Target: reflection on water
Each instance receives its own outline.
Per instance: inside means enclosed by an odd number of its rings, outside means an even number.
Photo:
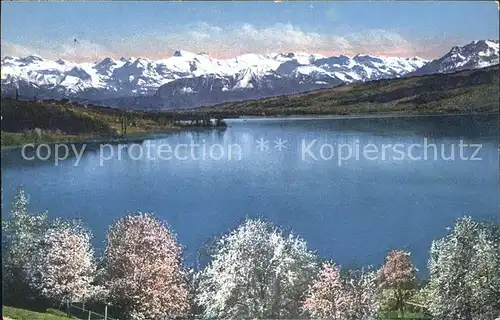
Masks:
[[[196,261],[197,251],[208,239],[236,226],[245,217],[264,217],[303,236],[318,254],[344,264],[380,264],[386,251],[392,248],[404,247],[412,251],[419,268],[424,269],[431,240],[444,234],[458,216],[469,215],[479,218],[494,218],[499,216],[498,173],[498,116],[426,116],[428,117],[294,120],[266,119],[230,120],[227,130],[174,133],[159,139],[149,139],[139,142],[143,152],[149,151],[154,157],[137,157],[138,147],[115,145],[106,149],[108,159],[104,161],[99,146],[87,149],[75,167],[75,156],[54,166],[54,161],[23,161],[19,150],[2,151],[3,214],[7,213],[16,187],[23,185],[31,195],[32,208],[36,211],[48,210],[52,216],[82,217],[94,231],[96,245],[101,246],[107,226],[126,212],[138,210],[155,212],[175,229],[181,242],[185,247],[185,258],[190,264]],[[443,149],[448,156],[461,140],[466,144],[478,144],[482,147],[477,153],[478,161],[461,160],[458,148],[454,160],[434,159],[433,149],[414,148],[411,156],[420,157],[430,151],[429,160],[395,159],[389,148],[384,159],[379,150],[377,159],[352,157],[339,163],[337,153],[331,158],[319,156],[321,145],[332,145],[332,151],[342,144],[363,147],[369,144],[377,146],[400,144],[405,153],[411,145],[422,144],[425,137],[427,143]],[[206,154],[215,143],[226,149],[232,145],[240,147],[241,157],[214,159]],[[159,151],[169,147],[173,156],[175,145],[188,145],[178,149],[179,153],[168,160],[158,159]],[[303,142],[316,141],[311,151],[317,159],[303,153]],[[475,150],[465,147],[462,156],[470,159]],[[267,148],[259,149],[259,140],[267,141]],[[278,138],[285,142],[283,148],[277,148]]]
[[[295,127],[309,128],[313,130],[333,130],[347,132],[362,132],[371,133],[375,135],[417,135],[429,138],[434,137],[465,138],[474,139],[478,138],[493,139],[497,139],[499,133],[498,119],[498,115],[480,115],[476,116],[466,115],[444,116],[428,115],[430,116],[388,117],[383,116],[377,117],[344,117],[333,119],[325,118],[321,119],[309,118],[279,118],[275,119],[271,118],[261,119],[257,118],[245,119],[231,119],[227,121],[229,125],[237,125],[243,123],[249,124],[270,125],[279,125],[286,128]]]

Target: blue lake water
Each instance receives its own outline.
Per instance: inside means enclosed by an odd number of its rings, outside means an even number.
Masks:
[[[110,224],[125,213],[139,210],[155,213],[173,228],[183,246],[186,263],[196,263],[199,250],[213,237],[234,228],[246,217],[263,217],[303,237],[320,256],[334,260],[342,265],[381,264],[387,251],[396,248],[404,248],[411,251],[415,262],[420,269],[425,269],[430,244],[433,239],[443,236],[458,217],[468,215],[480,219],[500,219],[498,140],[498,116],[424,116],[412,117],[325,119],[263,119],[231,120],[226,130],[175,133],[146,140],[139,145],[125,147],[115,146],[103,148],[104,161],[100,150],[88,150],[75,167],[76,156],[54,165],[54,159],[34,161],[22,160],[19,150],[2,151],[2,176],[3,216],[7,216],[15,189],[22,185],[31,196],[31,208],[34,212],[47,210],[52,217],[81,217],[94,232],[96,247],[104,247],[105,232]],[[341,157],[350,159],[339,162],[339,149]],[[455,159],[443,160],[441,148],[445,157]],[[461,140],[463,145],[461,155],[459,145]]]

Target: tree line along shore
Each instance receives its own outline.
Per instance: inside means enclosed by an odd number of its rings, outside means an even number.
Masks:
[[[2,110],[2,124],[1,143],[2,147],[19,146],[28,143],[48,143],[55,142],[124,140],[131,139],[154,133],[174,132],[188,128],[191,130],[211,128],[222,128],[226,126],[219,116],[213,116],[209,114],[202,114],[170,112],[127,110],[105,107],[89,104],[79,104],[66,99],[60,100],[21,100],[9,98],[2,98],[1,102]]]

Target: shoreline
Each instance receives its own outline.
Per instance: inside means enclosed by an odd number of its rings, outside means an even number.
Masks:
[[[446,113],[414,113],[398,112],[376,113],[371,114],[367,113],[347,114],[343,115],[337,114],[308,114],[286,115],[288,114],[280,115],[267,115],[263,116],[255,115],[241,115],[236,118],[228,118],[229,121],[236,120],[271,120],[276,119],[299,120],[332,119],[353,119],[376,118],[408,117],[446,116],[484,116],[499,115],[499,108],[488,112],[468,112]]]
[[[359,119],[397,118],[412,117],[449,116],[499,116],[499,109],[495,109],[487,112],[475,112],[439,113],[435,112],[423,113],[394,112],[380,113],[362,113],[341,115],[337,114],[322,114],[268,115],[240,115],[237,117],[224,119],[226,122],[226,126],[215,127],[181,126],[164,131],[139,132],[130,134],[124,137],[98,137],[94,139],[87,137],[81,137],[82,139],[52,141],[48,142],[29,142],[19,145],[1,146],[1,152],[15,150],[29,143],[34,145],[45,144],[49,145],[60,144],[67,144],[71,143],[76,144],[80,143],[95,144],[100,144],[104,143],[115,144],[128,143],[136,141],[141,141],[160,136],[167,136],[171,134],[186,131],[224,130],[232,122],[261,121],[274,121],[278,120],[289,121],[324,120]]]
[[[57,141],[37,142],[33,141],[18,145],[1,146],[1,152],[14,151],[21,148],[27,144],[33,144],[36,146],[42,144],[46,144],[50,146],[57,144],[106,144],[117,144],[128,143],[147,140],[153,138],[171,135],[172,134],[185,131],[193,131],[216,130],[222,130],[226,128],[225,126],[223,127],[181,127],[171,128],[170,130],[164,131],[141,132],[130,134],[124,137],[96,137],[96,139],[82,136],[82,139],[66,140],[62,139]]]

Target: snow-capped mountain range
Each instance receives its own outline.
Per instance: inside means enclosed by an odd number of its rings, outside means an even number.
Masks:
[[[492,65],[499,64],[499,41],[487,40],[480,41],[474,41],[462,47],[457,46],[453,47],[450,51],[441,58],[431,61],[421,68],[410,74],[411,75],[420,75],[438,73],[447,73],[470,69],[487,67]]]
[[[77,63],[61,60],[47,60],[35,55],[24,57],[4,57],[1,61],[1,86],[3,94],[14,95],[17,88],[23,97],[52,98],[67,98],[113,106],[129,108],[185,108],[216,104],[228,101],[252,99],[300,92],[350,83],[405,76],[447,72],[484,67],[499,63],[499,42],[483,40],[473,42],[462,47],[454,47],[443,57],[430,61],[419,58],[391,58],[366,55],[325,57],[320,55],[303,53],[246,54],[227,60],[214,59],[204,54],[196,54],[184,51],[177,51],[169,58],[158,60],[139,58],[104,59],[93,63]]]

